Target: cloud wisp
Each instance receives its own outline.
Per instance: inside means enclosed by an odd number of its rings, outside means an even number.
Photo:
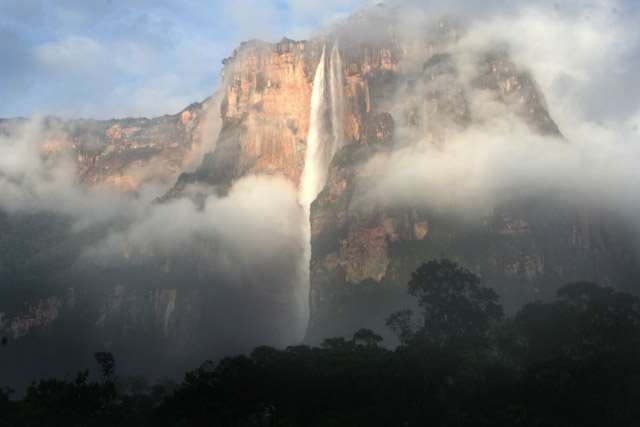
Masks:
[[[628,9],[624,2],[599,0],[559,6],[553,3],[510,2],[507,7],[500,2],[491,2],[475,17],[473,2],[436,2],[420,6],[403,3],[397,15],[413,9],[414,25],[404,27],[402,36],[410,40],[421,37],[434,23],[433,17],[450,17],[460,30],[457,42],[448,48],[457,70],[452,79],[430,79],[428,90],[443,93],[456,85],[464,90],[471,117],[469,126],[448,127],[449,133],[444,144],[431,144],[427,137],[404,130],[402,114],[409,101],[402,95],[386,101],[398,124],[396,143],[403,147],[393,153],[376,156],[365,167],[365,176],[378,176],[373,189],[362,199],[389,204],[398,204],[447,209],[466,217],[485,214],[514,194],[546,199],[568,200],[577,205],[590,207],[619,215],[638,227],[637,214],[640,204],[640,175],[636,166],[640,156],[640,136],[637,123],[640,106],[640,98],[621,94],[628,90],[631,94],[638,86],[638,77],[629,71],[636,69],[640,38],[624,11]],[[482,55],[497,48],[507,52],[519,71],[531,75],[562,135],[542,135],[534,130],[514,111],[474,85]],[[464,14],[454,13],[462,6],[468,6]],[[428,126],[449,126],[445,122]]]
[[[117,285],[132,289],[147,285],[146,280],[140,281],[139,271],[148,272],[147,280],[155,280],[158,287],[183,291],[199,287],[214,295],[219,317],[227,313],[229,324],[211,326],[211,338],[219,333],[228,337],[234,349],[247,349],[265,342],[280,346],[297,342],[304,335],[306,306],[301,297],[299,262],[303,245],[301,232],[302,210],[297,201],[297,192],[292,184],[283,178],[266,176],[249,176],[237,181],[226,196],[208,195],[199,204],[188,197],[155,204],[158,188],[142,186],[134,195],[115,192],[100,186],[88,189],[79,184],[76,167],[65,139],[57,139],[55,129],[45,128],[41,120],[33,120],[20,124],[7,135],[0,137],[0,211],[18,220],[36,214],[45,215],[45,222],[60,218],[70,225],[62,243],[76,256],[71,267],[54,273],[63,275],[68,287],[96,287],[91,292],[111,293]],[[233,297],[247,302],[241,309],[221,302]],[[62,251],[54,246],[53,253]],[[234,322],[242,325],[235,329]],[[256,311],[250,315],[250,307]]]

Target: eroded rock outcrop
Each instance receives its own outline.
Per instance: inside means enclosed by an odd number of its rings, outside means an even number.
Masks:
[[[95,120],[67,120],[50,117],[35,121],[17,120],[3,120],[0,124],[0,132],[20,138],[22,126],[35,127],[29,132],[39,134],[43,156],[67,156],[75,163],[79,183],[90,188],[103,187],[126,192],[136,191],[142,184],[154,184],[164,187],[170,187],[184,170],[194,169],[201,161],[203,154],[213,148],[219,127],[219,98],[215,95],[203,102],[192,104],[180,113],[151,119],[143,118],[116,119],[103,121]]]

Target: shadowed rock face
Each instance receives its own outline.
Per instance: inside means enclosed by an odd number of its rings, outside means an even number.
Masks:
[[[479,212],[471,224],[436,208],[400,207],[363,199],[387,168],[384,159],[390,159],[395,151],[412,145],[431,144],[442,148],[454,136],[487,118],[487,111],[479,111],[474,100],[481,97],[500,107],[495,114],[509,115],[527,125],[533,134],[549,137],[549,144],[565,143],[558,127],[550,116],[543,97],[530,75],[519,67],[502,51],[474,52],[471,62],[455,49],[461,32],[441,22],[425,41],[406,44],[393,37],[384,38],[376,45],[355,40],[342,44],[347,80],[345,91],[350,101],[345,119],[348,145],[336,154],[330,166],[327,185],[312,205],[311,318],[306,339],[316,343],[328,336],[349,336],[361,326],[385,332],[384,321],[389,312],[407,305],[405,285],[418,264],[436,257],[451,257],[478,273],[499,292],[508,310],[535,299],[552,297],[559,286],[567,282],[586,279],[632,290],[639,276],[637,252],[632,240],[618,220],[595,210],[557,199],[531,198],[517,194],[507,195],[487,213]],[[374,157],[378,160],[374,171],[364,166]]]
[[[201,103],[194,103],[178,114],[151,119],[141,118],[117,119],[104,121],[75,119],[67,120],[52,117],[36,120],[42,154],[48,157],[64,155],[71,159],[76,169],[78,184],[94,191],[105,189],[134,193],[143,185],[150,184],[165,188],[172,185],[179,174],[195,162],[199,162],[209,136],[205,133],[214,125],[215,115],[211,113],[213,100],[209,99]],[[68,273],[86,243],[97,240],[104,235],[98,230],[86,230],[80,233],[72,232],[70,220],[52,213],[31,214],[6,214],[0,210],[0,245],[2,252],[0,259],[0,279],[2,283],[0,303],[0,334],[16,339],[22,338],[59,320],[66,312],[77,308],[73,302],[77,299],[83,302],[81,289],[74,293],[73,287],[82,282]],[[0,120],[0,135],[19,137],[25,127],[35,124],[25,119]],[[83,319],[93,325],[102,314],[96,312],[94,317]]]
[[[190,106],[177,115],[151,119],[45,121],[48,138],[43,148],[50,151],[68,150],[77,164],[79,182],[90,187],[110,186],[133,192],[145,183],[157,183],[167,190],[157,203],[194,195],[192,189],[224,195],[239,178],[254,174],[282,175],[298,186],[304,169],[314,75],[322,54],[337,45],[342,69],[341,104],[327,109],[325,128],[341,129],[341,146],[330,163],[326,185],[311,207],[311,316],[307,338],[312,343],[328,336],[347,335],[364,326],[385,333],[384,318],[397,307],[408,304],[404,285],[417,265],[435,257],[451,257],[477,272],[501,293],[508,308],[553,294],[557,286],[572,280],[588,280],[630,288],[640,276],[634,251],[623,226],[603,214],[564,202],[507,197],[471,224],[438,210],[361,202],[385,168],[386,162],[397,150],[422,143],[442,147],[455,135],[487,118],[474,101],[480,97],[500,106],[499,113],[514,116],[536,134],[563,140],[532,77],[501,51],[478,52],[462,57],[457,49],[462,30],[440,21],[418,37],[400,38],[397,26],[390,25],[386,11],[358,14],[326,36],[309,41],[245,42],[224,62],[223,81],[217,97]],[[229,332],[211,326],[225,324],[230,306],[239,313],[234,319],[271,319],[286,323],[273,308],[290,303],[286,298],[267,308],[259,298],[279,298],[265,294],[248,302],[242,292],[228,294],[223,300],[206,282],[196,261],[176,265],[166,258],[152,265],[122,265],[122,271],[72,271],[79,241],[90,241],[100,234],[93,229],[67,240],[70,225],[59,218],[34,216],[16,221],[0,214],[0,245],[18,250],[0,260],[0,277],[25,286],[11,300],[0,301],[0,331],[30,349],[50,340],[52,333],[79,327],[78,339],[50,345],[67,351],[81,345],[90,352],[107,346],[117,352],[136,354],[136,366],[143,366],[153,359],[160,368],[173,362],[186,364],[224,352],[245,350],[274,329],[267,324],[261,329],[249,320],[239,326],[248,335],[242,347]],[[79,288],[69,285],[69,270],[76,280],[99,285]],[[16,121],[1,121],[0,132],[10,133]],[[29,278],[14,268],[18,260],[28,266]],[[378,170],[363,167],[375,156],[380,161]],[[338,127],[331,113],[340,110]],[[44,290],[39,278],[48,277]]]

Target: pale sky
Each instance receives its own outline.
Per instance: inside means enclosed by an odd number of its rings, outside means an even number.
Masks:
[[[363,1],[359,0],[234,0],[230,1],[210,0],[0,0],[0,117],[30,116],[37,113],[71,117],[106,118],[128,116],[152,116],[176,112],[193,102],[202,100],[212,93],[217,83],[223,58],[230,55],[241,40],[260,38],[276,41],[283,37],[304,38],[318,28],[350,12]]]
[[[315,31],[376,0],[20,0],[0,0],[0,117],[32,116],[37,113],[66,117],[103,118],[134,116],[154,116],[178,112],[190,103],[204,99],[212,93],[218,81],[222,61],[243,40],[258,38],[276,41],[285,36],[296,39],[306,38]],[[635,46],[624,46],[611,68],[603,67],[592,99],[587,100],[591,108],[609,111],[630,110],[640,96],[639,74],[640,50],[635,47],[640,19],[640,0],[449,0],[446,5],[456,4],[475,15],[502,13],[508,9],[524,9],[542,4],[564,10],[565,20],[576,11],[604,5],[614,11],[614,27],[624,27],[625,40],[619,42]],[[422,5],[436,3],[440,0],[404,0]],[[558,40],[571,46],[572,40]]]

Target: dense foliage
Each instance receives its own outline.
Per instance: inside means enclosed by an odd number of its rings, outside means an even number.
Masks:
[[[33,384],[20,399],[11,399],[9,390],[0,391],[0,426],[375,426],[630,426],[640,424],[640,318],[640,298],[588,283],[572,283],[561,288],[555,301],[530,303],[513,316],[505,318],[495,293],[482,285],[478,277],[449,260],[434,260],[423,265],[413,274],[408,290],[417,300],[420,312],[403,311],[390,315],[388,323],[403,343],[395,349],[384,348],[380,335],[362,328],[350,338],[329,338],[319,347],[295,346],[282,350],[265,347],[256,348],[251,354],[227,358],[216,364],[208,362],[186,376],[178,386],[158,385],[151,388],[141,379],[118,379],[111,354],[96,354],[101,374],[92,381],[85,371],[72,380],[44,380]]]

